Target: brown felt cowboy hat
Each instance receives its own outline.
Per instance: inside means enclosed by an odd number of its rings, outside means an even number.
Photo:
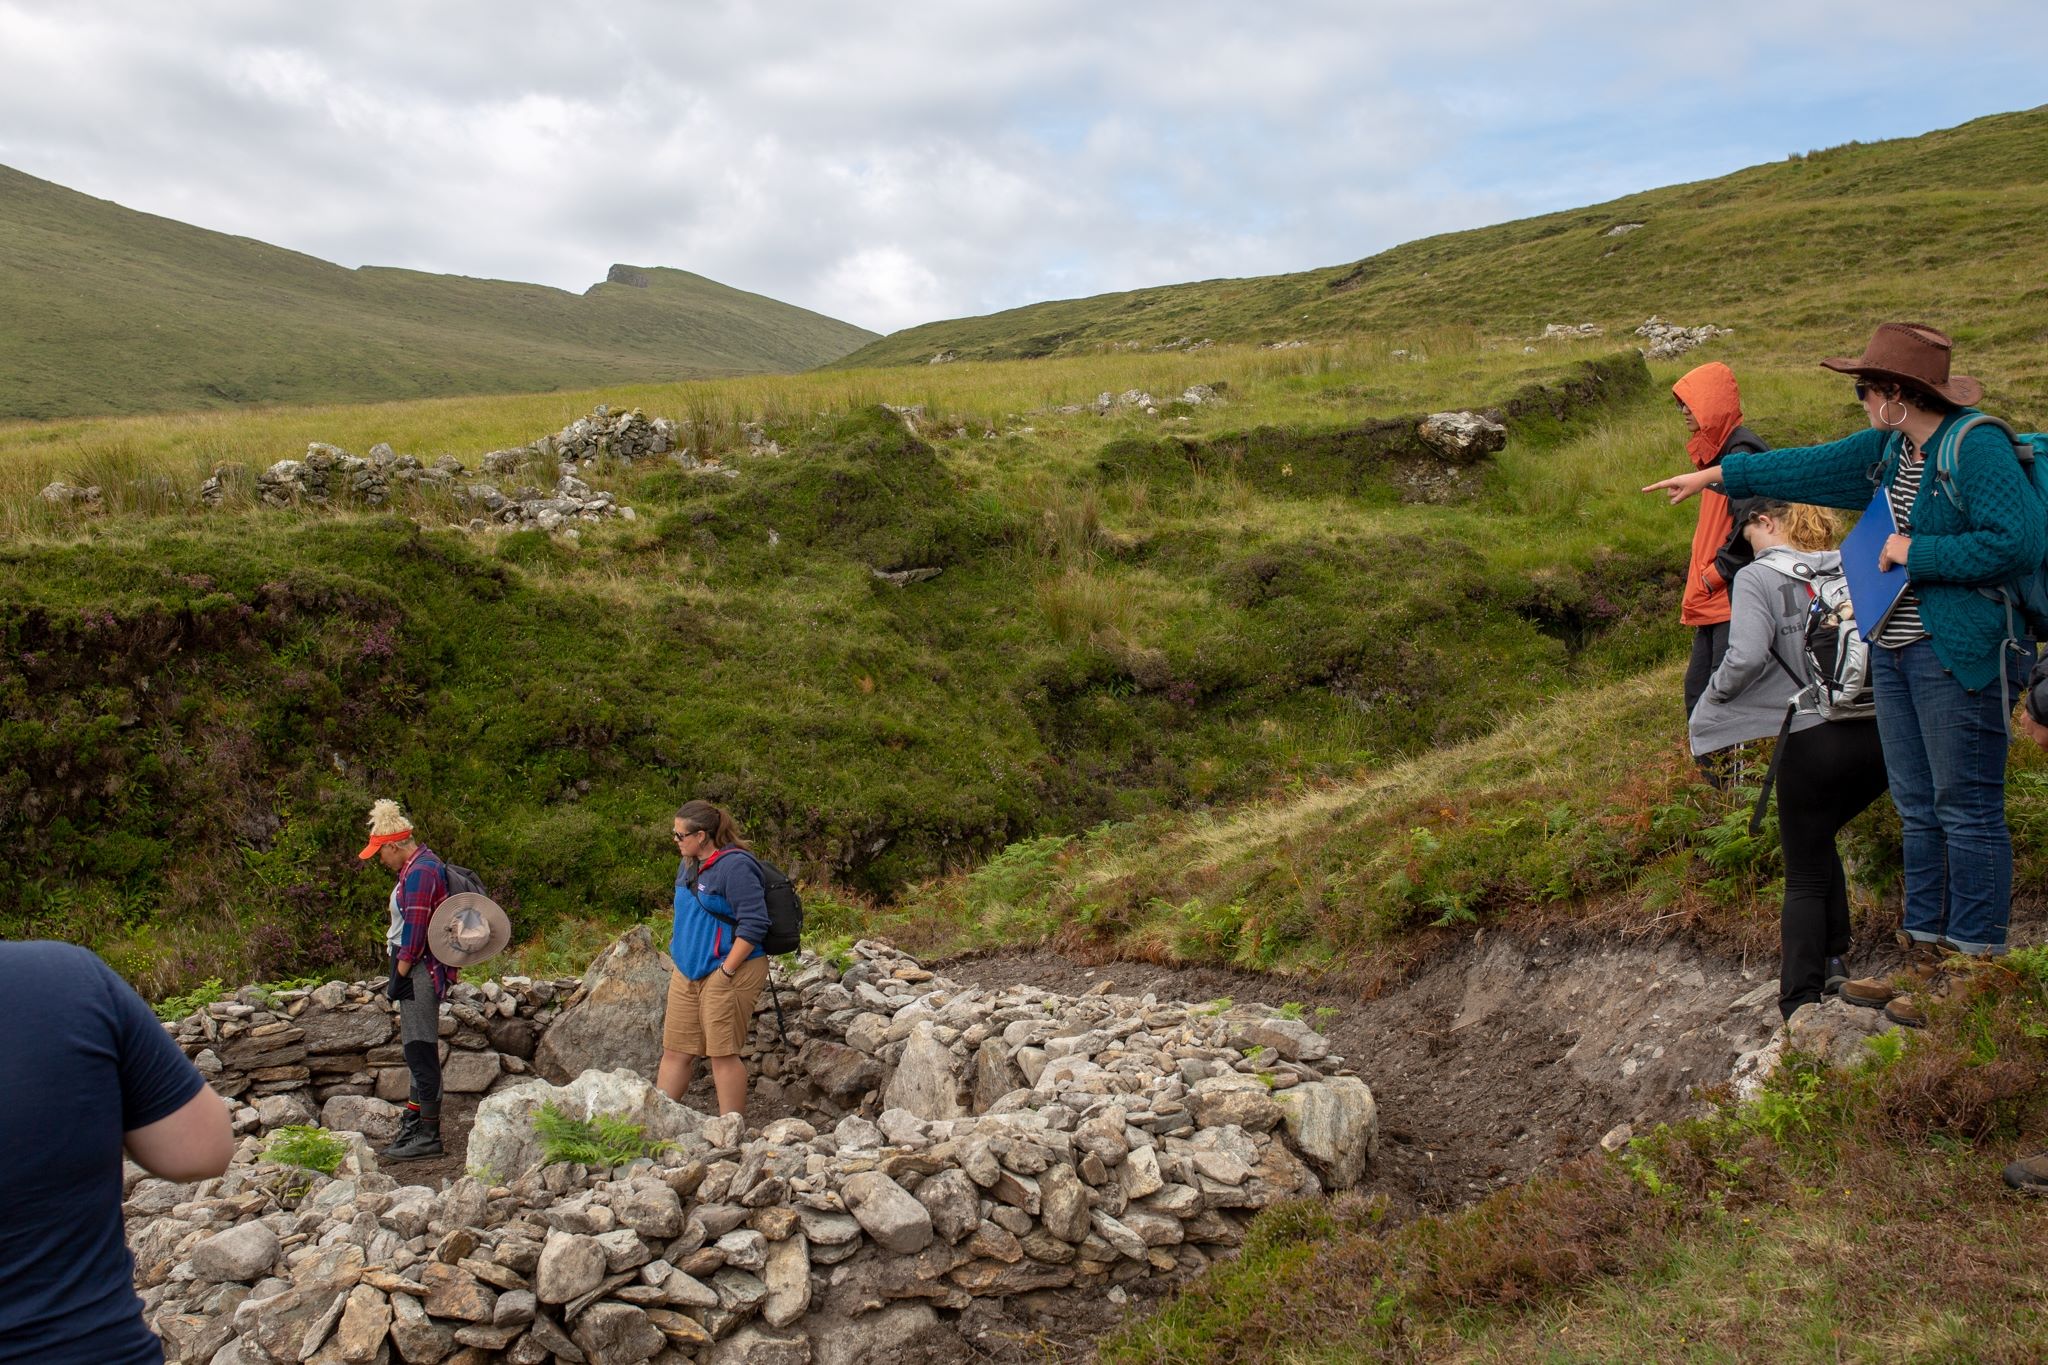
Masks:
[[[1877,327],[1861,358],[1835,357],[1820,361],[1825,368],[1861,377],[1887,379],[1919,385],[1960,406],[1973,406],[1983,397],[1983,384],[1972,376],[1950,374],[1952,341],[1945,333],[1919,323],[1885,323]]]
[[[435,909],[428,925],[428,943],[433,956],[447,965],[460,968],[476,964],[495,956],[508,945],[511,935],[509,920],[503,909],[486,896],[472,892],[460,892],[446,897]]]

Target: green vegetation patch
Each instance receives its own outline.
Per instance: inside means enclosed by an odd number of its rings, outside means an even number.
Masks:
[[[544,1103],[534,1115],[534,1130],[541,1143],[544,1163],[568,1162],[596,1167],[617,1167],[667,1150],[672,1144],[662,1141],[647,1141],[643,1126],[616,1114],[596,1113],[581,1119],[568,1115],[551,1102]]]
[[[348,1153],[348,1145],[344,1140],[325,1128],[309,1125],[287,1125],[274,1129],[263,1151],[264,1159],[332,1176]]]

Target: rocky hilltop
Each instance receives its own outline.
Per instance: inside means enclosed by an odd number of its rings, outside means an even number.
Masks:
[[[672,1102],[651,1087],[667,962],[641,928],[614,943],[579,983],[510,979],[456,987],[442,1022],[450,1089],[482,1094],[461,1176],[413,1185],[403,1165],[380,1171],[371,1148],[396,1122],[404,1081],[391,1010],[371,981],[263,996],[251,990],[167,1027],[234,1109],[241,1144],[225,1177],[184,1187],[129,1169],[126,1207],[140,1293],[171,1361],[215,1365],[355,1362],[846,1362],[887,1359],[981,1301],[1022,1295],[1123,1293],[1135,1281],[1186,1277],[1238,1245],[1249,1217],[1277,1200],[1356,1185],[1372,1161],[1378,1122],[1372,1093],[1309,1023],[1260,1005],[962,987],[880,942],[863,942],[832,963],[805,954],[764,999],[753,1037],[757,1111],[782,1111],[755,1128]],[[573,1116],[618,1115],[638,1125],[655,1153],[612,1168],[549,1161],[534,1121],[543,1104]],[[317,1116],[348,1149],[331,1176],[275,1161],[268,1135]]]

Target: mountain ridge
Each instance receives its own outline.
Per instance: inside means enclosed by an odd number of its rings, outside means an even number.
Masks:
[[[135,210],[0,166],[0,420],[131,413],[263,403],[363,402],[460,394],[543,391],[607,383],[806,370],[875,336],[864,329],[679,269],[622,265],[580,294],[543,285],[372,265],[350,268],[305,253]]]

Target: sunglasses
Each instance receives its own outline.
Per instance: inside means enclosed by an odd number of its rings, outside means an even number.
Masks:
[[[1860,381],[1854,384],[1854,390],[1857,401],[1861,401],[1865,399],[1873,386]]]
[[[704,831],[692,829],[681,832],[672,832],[672,837],[677,844],[681,844],[686,839],[694,836],[701,835]]]

